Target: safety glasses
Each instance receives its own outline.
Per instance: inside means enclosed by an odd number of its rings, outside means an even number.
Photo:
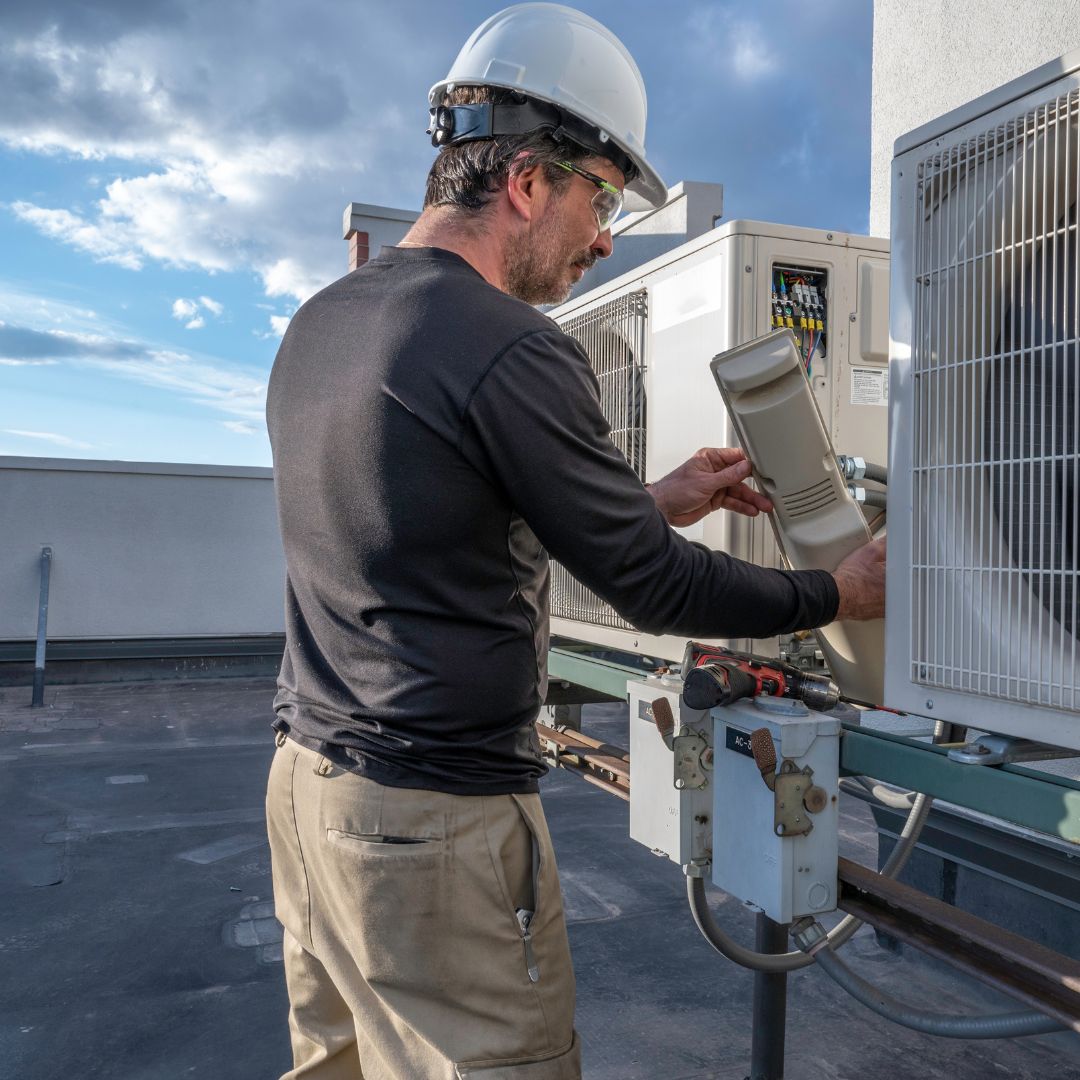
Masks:
[[[619,216],[623,203],[623,193],[613,185],[602,178],[570,162],[561,161],[553,163],[559,167],[585,178],[599,189],[593,197],[591,203],[597,222],[600,233],[608,231]]]

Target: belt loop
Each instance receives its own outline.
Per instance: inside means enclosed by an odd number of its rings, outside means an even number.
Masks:
[[[275,743],[278,748],[284,747],[287,738],[286,733],[282,731],[277,731],[275,738]]]
[[[324,776],[328,776],[334,768],[332,762],[323,756],[319,756],[318,760],[313,770],[317,775]]]

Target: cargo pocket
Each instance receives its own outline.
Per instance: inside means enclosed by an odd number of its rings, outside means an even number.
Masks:
[[[575,1032],[571,1044],[567,1049],[545,1057],[494,1062],[459,1063],[456,1067],[456,1080],[581,1080],[581,1057],[579,1040]]]

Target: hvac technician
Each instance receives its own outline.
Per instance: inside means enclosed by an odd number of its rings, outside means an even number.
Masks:
[[[646,94],[634,61],[610,31],[579,12],[551,4],[524,4],[491,17],[468,40],[447,77],[432,90],[433,140],[440,149],[428,179],[424,211],[404,241],[307,301],[293,319],[276,360],[268,392],[268,419],[287,568],[287,641],[276,703],[278,742],[267,799],[277,913],[283,925],[295,1077],[382,1080],[571,1080],[581,1075],[573,1027],[574,985],[554,857],[537,790],[543,772],[534,722],[545,695],[548,557],[555,558],[642,631],[687,636],[760,637],[883,613],[883,550],[872,544],[832,574],[762,569],[688,542],[671,529],[722,508],[753,515],[771,504],[742,484],[750,469],[737,450],[706,450],[646,491],[610,440],[588,359],[576,343],[530,304],[559,303],[595,260],[612,252],[610,227],[625,198],[659,207],[667,192],[644,153]]]

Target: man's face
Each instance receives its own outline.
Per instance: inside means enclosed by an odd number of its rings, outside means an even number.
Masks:
[[[574,286],[597,259],[611,254],[612,242],[610,231],[599,233],[597,219],[592,207],[592,199],[598,190],[590,181],[576,174],[568,174],[569,182],[551,194],[541,215],[530,222],[525,230],[508,246],[505,271],[505,288],[509,294],[530,304],[557,304],[566,300]],[[624,181],[621,172],[605,159],[595,158],[583,163],[583,167],[622,189]]]

